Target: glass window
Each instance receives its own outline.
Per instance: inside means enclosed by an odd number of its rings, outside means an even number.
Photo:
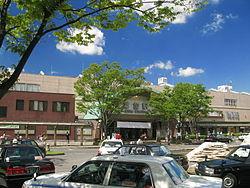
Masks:
[[[7,117],[7,107],[5,106],[0,106],[0,118]]]
[[[227,106],[237,106],[237,100],[235,99],[224,99],[224,105]]]
[[[126,163],[118,162],[113,165],[109,181],[109,185],[112,186],[132,187],[141,188],[148,187],[152,187],[152,180],[151,176],[150,169],[146,164],[134,163]]]
[[[66,181],[69,182],[82,183],[91,184],[102,185],[106,175],[107,170],[109,166],[109,162],[96,161],[92,161],[87,163],[86,163],[81,166],[74,171],[71,175]]]
[[[227,116],[227,119],[230,120],[240,120],[239,116],[239,112],[226,112]]]
[[[47,111],[47,106],[48,102],[46,101],[30,101],[30,106],[29,107],[30,111]]]
[[[164,146],[152,146],[151,149],[154,154],[154,155],[159,156],[164,156],[170,154],[171,154],[170,150],[169,150]]]
[[[41,156],[41,154],[39,152],[36,148],[28,147],[10,147],[6,150],[5,157],[6,159],[7,157],[12,158],[17,157],[22,158],[35,158],[35,156]]]
[[[55,112],[69,112],[69,102],[62,102],[56,101],[58,102],[53,102],[53,107],[52,108],[54,109],[51,109]]]
[[[234,160],[244,161],[248,158],[250,151],[250,149],[248,148],[242,147],[240,147],[236,149],[229,154],[228,157],[231,158],[236,159]]]
[[[20,99],[16,100],[16,110],[24,110],[24,100],[18,100]]]
[[[147,155],[147,151],[146,147],[142,146],[133,146],[132,148],[131,146],[130,154],[133,155]]]
[[[163,165],[164,168],[174,183],[177,185],[181,183],[186,180],[189,176],[188,175],[183,168],[178,165],[176,161],[173,160],[164,164]]]

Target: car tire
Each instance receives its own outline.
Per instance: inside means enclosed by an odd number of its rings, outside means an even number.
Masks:
[[[233,188],[237,187],[237,180],[236,176],[230,173],[226,174],[223,178],[223,188]]]

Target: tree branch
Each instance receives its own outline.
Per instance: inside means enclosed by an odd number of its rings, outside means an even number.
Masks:
[[[130,8],[139,12],[140,12],[144,13],[145,11],[138,9],[133,7],[133,5],[110,5],[112,6],[108,6],[94,11],[86,14],[82,14],[84,15],[78,17],[78,18],[65,23],[59,26],[49,29],[43,32],[45,33],[42,34],[46,34],[53,31],[61,29],[67,26],[77,22],[83,18],[97,13],[102,11],[114,8],[124,7],[125,8]]]
[[[11,0],[4,0],[4,1],[0,15],[0,48],[2,47],[3,43],[6,33],[7,16],[9,5],[10,7]]]

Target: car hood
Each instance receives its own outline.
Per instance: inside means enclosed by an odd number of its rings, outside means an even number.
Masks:
[[[221,188],[222,186],[222,179],[218,178],[202,176],[190,175],[190,178],[186,180],[181,184],[180,184],[176,187],[181,188]]]
[[[213,160],[200,162],[199,164],[204,165],[208,167],[213,168],[220,166],[223,164],[224,166],[227,165],[232,165],[242,163],[241,161],[234,160],[226,158],[222,159],[215,159]]]
[[[56,187],[60,188],[60,186],[62,182],[62,178],[63,178],[69,174],[69,172],[65,173],[65,172],[63,173],[59,173],[46,175],[38,176],[36,180],[34,180],[34,178],[25,182],[24,184],[28,187],[38,187],[39,185],[43,185],[43,187],[49,187],[53,185],[54,187],[56,184]]]

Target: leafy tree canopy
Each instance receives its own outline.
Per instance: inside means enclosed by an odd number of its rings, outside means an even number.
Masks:
[[[191,121],[195,123],[198,119],[206,116],[212,110],[210,106],[212,98],[209,96],[204,86],[200,84],[183,83],[179,83],[173,88],[166,87],[163,92],[159,93],[152,93],[150,100],[151,114],[159,116],[167,120],[171,118],[175,118],[182,122]]]
[[[137,95],[146,90],[140,86],[144,83],[144,76],[143,78],[144,71],[143,69],[133,70],[122,69],[122,68],[119,64],[115,62],[111,63],[105,62],[101,64],[91,64],[90,67],[82,72],[82,77],[79,78],[75,85],[75,89],[81,100],[77,105],[78,111],[86,113],[87,111],[97,116],[102,120],[103,126],[108,126],[113,120],[112,115],[116,114],[120,114],[124,108],[125,103],[128,98],[132,96]]]
[[[177,16],[190,13],[199,9],[204,5],[204,0],[116,0],[65,0],[0,0],[0,47],[6,50],[19,55],[17,62],[12,62],[17,66],[14,72],[11,76],[0,83],[0,99],[15,82],[20,74],[32,52],[41,39],[45,37],[49,33],[55,36],[59,41],[74,42],[86,45],[93,40],[93,35],[89,32],[92,27],[115,30],[126,27],[128,23],[135,21],[138,25],[152,32],[158,31],[176,19]],[[75,29],[82,31],[73,35]]]

